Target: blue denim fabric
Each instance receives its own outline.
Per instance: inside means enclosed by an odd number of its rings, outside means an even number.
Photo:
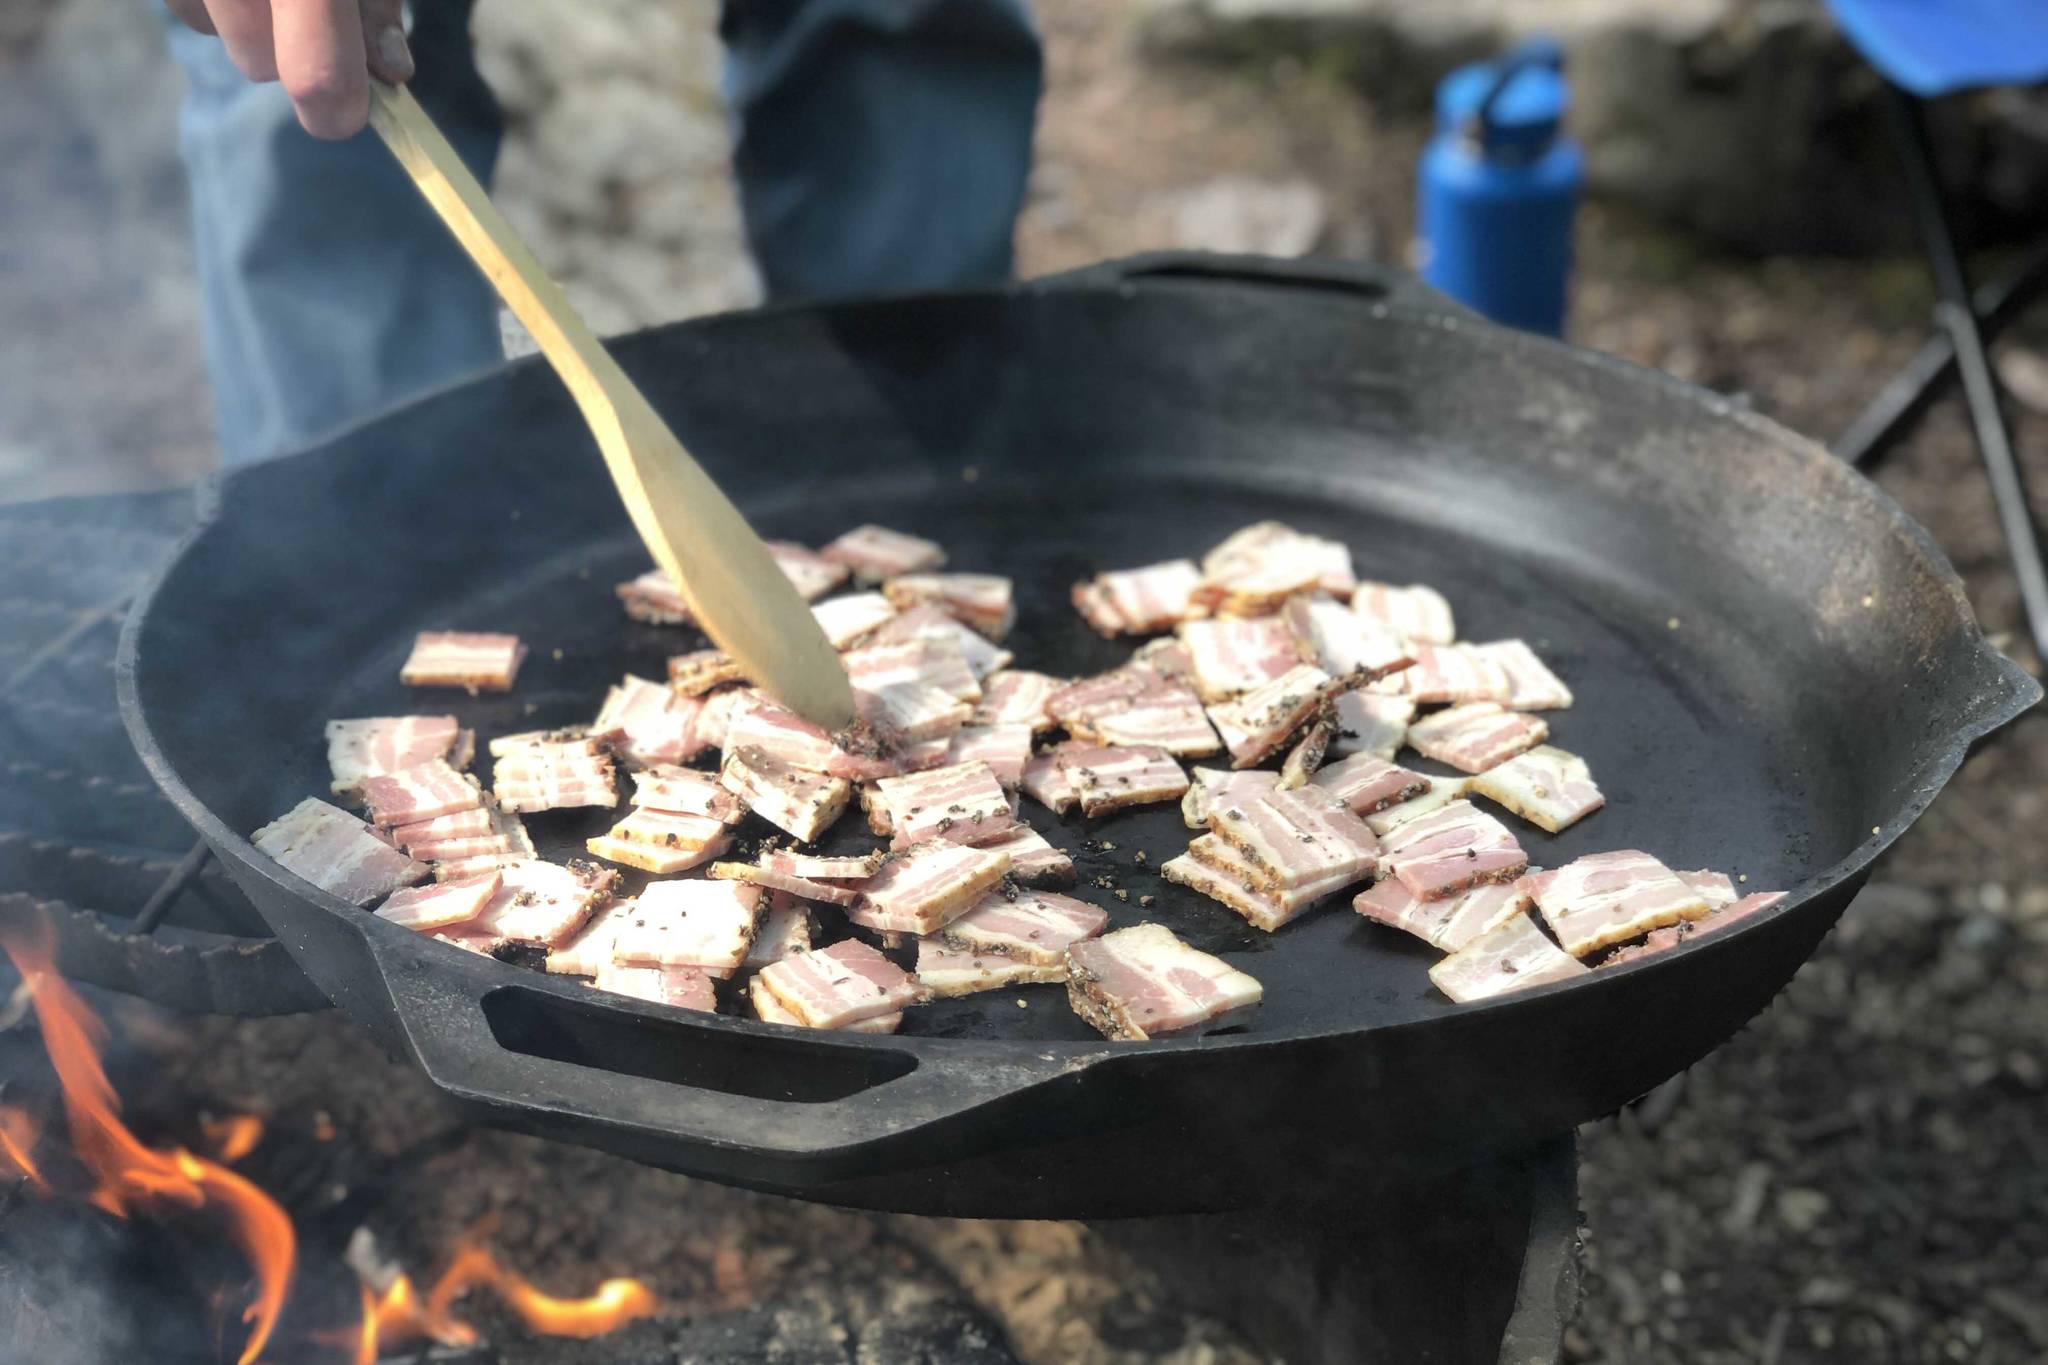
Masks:
[[[1010,273],[1012,228],[1024,194],[1041,73],[1039,47],[1023,0],[727,0],[721,22],[740,196],[750,247],[773,298],[998,280]],[[323,143],[302,133],[280,88],[243,80],[215,40],[172,26],[171,47],[189,79],[179,138],[190,179],[206,347],[224,459],[232,465],[288,450],[422,390],[500,361],[496,299],[369,132],[343,143]],[[414,0],[415,93],[486,182],[502,135],[502,117],[474,62],[467,29],[473,0]],[[496,0],[492,2],[573,4],[577,0]]]

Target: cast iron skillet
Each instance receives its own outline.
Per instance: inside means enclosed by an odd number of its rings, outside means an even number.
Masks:
[[[321,724],[327,717],[452,710],[487,735],[590,718],[605,686],[627,669],[655,677],[686,635],[627,623],[610,591],[644,562],[572,407],[550,372],[528,361],[450,389],[296,456],[238,472],[129,623],[120,664],[123,707],[142,756],[315,982],[355,1020],[492,1121],[742,1185],[850,1204],[965,1215],[1081,1217],[1212,1209],[1266,1199],[1275,1187],[1352,1192],[1525,1142],[1606,1112],[1705,1054],[1766,1004],[1977,740],[2029,707],[2040,689],[1980,636],[1954,574],[1920,527],[1824,450],[1710,394],[1621,363],[1481,323],[1391,270],[1225,258],[1147,257],[1011,288],[769,309],[671,326],[620,341],[620,358],[765,534],[815,543],[868,519],[942,539],[958,567],[1013,575],[1022,612],[1012,645],[1029,665],[1073,674],[1112,665],[1130,648],[1096,639],[1068,607],[1068,585],[1089,571],[1199,552],[1242,524],[1271,516],[1350,543],[1362,576],[1434,583],[1451,597],[1467,638],[1528,637],[1578,692],[1554,739],[1590,759],[1610,807],[1558,838],[1517,825],[1538,865],[1631,845],[1794,893],[1772,916],[1641,964],[1479,1007],[1454,1007],[1426,983],[1432,952],[1337,905],[1269,937],[1151,873],[1190,837],[1167,806],[1085,827],[1026,804],[1032,820],[1080,856],[1085,891],[1124,924],[1155,918],[1262,979],[1267,1003],[1245,1030],[1184,1042],[1108,1045],[1071,1017],[1056,986],[985,995],[920,1009],[896,1038],[822,1035],[641,1005],[429,942],[319,892],[254,852],[244,835],[325,784]],[[395,677],[413,631],[434,626],[519,631],[534,654],[509,698],[404,690]],[[608,812],[532,818],[546,851],[573,852]]]

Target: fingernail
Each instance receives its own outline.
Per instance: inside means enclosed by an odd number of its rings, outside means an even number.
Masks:
[[[414,72],[414,62],[402,27],[395,24],[385,27],[377,37],[377,46],[379,57],[387,75],[394,79],[402,80],[410,77]]]

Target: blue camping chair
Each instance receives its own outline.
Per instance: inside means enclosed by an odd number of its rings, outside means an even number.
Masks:
[[[2048,249],[2036,255],[2012,279],[1973,292],[1956,247],[1947,203],[1943,196],[1925,120],[1924,100],[1962,91],[2048,81],[2048,0],[1828,0],[1845,35],[1886,80],[1886,98],[1914,212],[1937,286],[1936,334],[1834,445],[1839,456],[1866,466],[1890,446],[1954,374],[1960,377],[1980,453],[1985,463],[2037,654],[2048,660],[2048,572],[1985,344],[2048,285]]]

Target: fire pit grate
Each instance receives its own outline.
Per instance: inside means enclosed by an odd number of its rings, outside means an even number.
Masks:
[[[290,1013],[326,1007],[327,1001],[306,979],[143,769],[119,720],[113,660],[127,604],[193,519],[192,494],[178,492],[49,502],[0,509],[0,916],[43,915],[58,931],[60,967],[72,977],[184,1011],[246,1015]]]

